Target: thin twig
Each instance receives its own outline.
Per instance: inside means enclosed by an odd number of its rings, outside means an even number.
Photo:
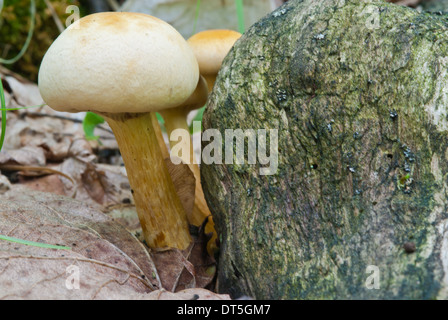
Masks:
[[[74,185],[76,185],[75,181],[69,176],[66,174],[60,171],[51,168],[34,166],[14,165],[4,164],[0,164],[0,169],[1,169],[5,171],[21,171],[25,173],[28,172],[32,172],[39,173],[43,175],[56,174],[61,176],[69,180]]]
[[[51,13],[53,19],[60,33],[62,33],[64,30],[65,29],[54,8],[50,2],[49,0],[44,0],[47,6]]]
[[[84,121],[83,120],[72,118],[60,115],[54,115],[43,113],[31,112],[27,112],[29,113],[25,113],[24,116],[28,116],[33,117],[33,116],[38,117],[48,117],[53,118],[70,121],[77,123],[81,123]],[[113,134],[113,131],[107,128],[100,125],[97,126],[97,127],[102,130],[110,133]]]
[[[119,11],[120,7],[120,6],[116,0],[107,0],[108,3],[111,8],[115,11]]]

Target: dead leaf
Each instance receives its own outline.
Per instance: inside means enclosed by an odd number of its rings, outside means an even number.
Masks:
[[[48,192],[59,195],[67,195],[64,189],[65,186],[58,175],[48,175],[43,177],[30,179],[19,179],[19,183],[23,186],[35,191]]]
[[[11,189],[11,184],[7,178],[0,173],[0,196]]]
[[[97,158],[95,154],[94,154],[90,143],[84,138],[78,138],[73,140],[69,148],[68,153],[68,157],[76,157],[82,159],[87,162],[93,162]]]
[[[44,103],[41,97],[37,86],[33,83],[20,77],[20,78],[13,74],[10,75],[6,75],[3,79],[7,82],[8,88],[12,91],[7,93],[11,96],[11,100],[15,102],[9,107],[18,107],[38,105]]]
[[[0,151],[0,165],[17,164],[28,166],[45,166],[46,162],[46,158],[43,149],[38,147],[28,146],[21,147],[23,148],[12,150],[6,150]]]
[[[231,300],[230,296],[226,294],[217,294],[205,289],[199,288],[190,289],[182,290],[178,292],[174,293],[164,290],[160,290],[152,292],[149,294],[143,296],[137,297],[137,299],[141,298],[149,300]]]
[[[123,297],[123,293],[130,294],[150,292],[160,286],[154,266],[147,251],[141,243],[127,231],[105,215],[97,208],[86,205],[80,202],[48,193],[39,193],[15,188],[2,197],[0,204],[0,234],[25,240],[71,247],[72,250],[59,250],[40,248],[0,240],[0,298],[45,299],[104,299],[116,296]],[[68,290],[65,284],[68,276],[67,269],[70,265],[79,268],[81,290]]]
[[[187,217],[191,215],[193,211],[195,200],[195,191],[196,181],[194,175],[187,164],[181,163],[177,165],[172,163],[171,158],[166,158],[165,162],[174,185],[176,192],[187,215]]]
[[[214,258],[207,253],[206,247],[208,239],[204,234],[201,227],[198,231],[192,232],[193,242],[186,250],[169,250],[161,252],[156,252],[150,253],[159,273],[160,279],[163,287],[174,292],[194,287],[201,288],[206,288],[212,285],[216,272],[216,262]]]
[[[94,202],[101,204],[106,207],[111,205],[122,204],[124,199],[132,199],[131,191],[124,167],[120,167],[101,164],[96,164],[92,162],[87,162],[75,157],[72,157],[65,160],[59,167],[60,171],[72,177],[76,183],[75,188],[68,180],[61,178],[64,185],[65,194],[68,195],[75,193],[75,199],[89,203]]]
[[[56,161],[62,160],[66,157],[70,144],[75,137],[83,137],[83,132],[81,122],[84,114],[74,114],[57,112],[45,105],[36,84],[28,81],[17,75],[1,68],[0,73],[6,74],[2,79],[5,86],[5,99],[7,108],[20,108],[27,107],[27,109],[21,109],[7,112],[7,133],[4,144],[4,149],[12,150],[19,149],[25,146],[30,147],[38,147],[43,149],[47,160]]]
[[[23,169],[25,174],[38,173],[44,177],[19,176],[19,184],[8,185],[6,180],[4,184],[5,195],[0,196],[0,233],[26,240],[72,246],[72,251],[53,250],[26,246],[0,240],[0,298],[12,298],[37,299],[41,298],[80,299],[116,299],[131,297],[138,299],[181,299],[224,298],[204,290],[199,289],[183,290],[188,288],[212,286],[216,271],[216,261],[206,253],[206,241],[203,232],[196,229],[192,246],[186,251],[148,252],[146,247],[136,237],[141,231],[124,166],[100,164],[95,161],[101,158],[111,158],[98,154],[102,151],[118,153],[115,140],[108,130],[102,145],[84,140],[81,124],[82,114],[59,113],[45,106],[35,109],[8,111],[6,148],[8,153],[0,153],[0,164],[21,165],[14,170]],[[196,179],[186,164],[169,168],[174,182],[186,212],[191,212],[194,205]],[[39,96],[35,96],[37,85],[17,79],[8,79],[7,101],[10,107],[42,103]],[[65,288],[66,268],[72,265],[77,266],[83,276],[82,289],[69,291]],[[147,293],[153,289],[162,288],[180,292],[172,295],[163,290]],[[118,222],[123,223],[131,232],[126,231]],[[166,138],[161,131],[161,141]],[[40,193],[30,189],[45,191]],[[75,199],[67,199],[64,195]]]
[[[71,250],[48,249],[0,240],[0,299],[102,299],[183,300],[188,299],[227,300],[231,298],[227,295],[219,295],[204,289],[198,288],[185,290],[183,281],[179,281],[177,293],[170,293],[163,288],[160,275],[165,270],[158,270],[151,257],[160,253],[149,254],[143,244],[122,227],[100,211],[101,206],[90,206],[78,201],[48,193],[30,191],[22,187],[15,187],[0,198],[0,234],[30,241],[71,247]],[[177,255],[179,266],[178,271],[182,273],[184,266],[190,275],[194,275],[196,283],[200,284],[201,269],[190,261],[195,251],[193,246],[188,260],[178,252],[170,251],[169,255]],[[79,274],[79,289],[73,289],[74,282],[73,273]],[[167,264],[175,264],[173,260]]]
[[[135,206],[128,203],[119,204],[110,206],[102,210],[102,211],[122,225],[133,234],[134,234],[138,237],[142,237],[142,230],[137,212]]]

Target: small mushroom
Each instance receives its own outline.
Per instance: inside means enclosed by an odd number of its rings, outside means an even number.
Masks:
[[[204,98],[205,91],[210,92],[213,88],[215,81],[224,59],[236,41],[241,37],[240,33],[232,30],[220,29],[216,30],[208,30],[200,32],[190,37],[187,41],[192,48],[198,62],[200,74],[206,81],[208,90],[205,90],[203,82],[199,81],[196,91],[196,98],[189,99],[190,105],[194,101],[194,107],[189,107],[190,111],[205,104],[206,100],[202,101],[198,98]],[[211,236],[207,249],[210,255],[214,255],[217,251],[217,235],[211,213],[205,199],[200,180],[200,173],[199,168],[195,160],[191,141],[191,137],[183,137],[180,142],[190,141],[190,167],[196,179],[195,198],[195,203],[193,211],[189,218],[189,222],[197,226],[201,225],[207,217],[207,222],[204,228],[204,232]],[[185,129],[189,132],[186,120],[187,112],[182,116],[180,113],[164,112],[165,125],[170,136],[173,131],[178,128]],[[182,150],[186,147],[180,146]]]
[[[189,46],[191,46],[198,61],[200,73],[206,80],[209,87],[209,91],[213,90],[213,86],[224,59],[237,40],[241,37],[241,33],[232,30],[222,29],[217,29],[215,30],[208,30],[197,33],[188,39]]]
[[[193,145],[187,122],[188,113],[205,105],[208,97],[208,88],[205,79],[201,76],[199,79],[197,87],[194,93],[184,103],[177,107],[160,111],[165,121],[165,125],[169,138],[176,129],[182,129],[181,133],[182,133],[180,141],[172,141],[170,138],[170,144],[173,154],[175,149],[182,150],[180,158],[184,163],[188,165],[196,180],[195,197],[195,203],[193,211],[187,213],[189,223],[196,226],[201,226],[207,216],[211,215],[206,202],[200,180],[200,171],[194,154]]]
[[[197,86],[199,75],[198,64],[192,51],[182,36],[172,27],[161,20],[145,14],[124,12],[104,12],[86,16],[71,25],[55,40],[43,58],[38,77],[40,92],[45,102],[54,110],[70,112],[90,111],[98,113],[105,117],[115,135],[125,164],[135,203],[147,245],[153,248],[174,248],[185,249],[191,241],[186,214],[176,193],[161,151],[154,126],[157,122],[156,113],[182,104],[191,96]]]
[[[189,223],[198,226],[202,225],[205,219],[211,215],[205,199],[200,180],[200,173],[197,161],[194,156],[193,147],[187,121],[187,116],[190,111],[197,109],[205,105],[207,100],[208,94],[212,89],[223,60],[235,42],[242,34],[231,30],[206,30],[198,33],[192,36],[188,41],[198,61],[201,76],[196,89],[193,95],[188,100],[178,107],[165,110],[160,112],[164,119],[169,138],[176,129],[183,129],[186,135],[181,137],[180,142],[170,141],[171,148],[175,148],[179,150],[189,150],[180,156],[181,160],[188,164],[196,179],[195,198],[195,205],[193,211],[188,217]],[[212,220],[210,222],[210,232],[215,233]]]

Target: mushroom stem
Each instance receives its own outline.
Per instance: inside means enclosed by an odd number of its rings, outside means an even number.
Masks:
[[[193,211],[188,217],[189,223],[198,226],[202,225],[207,217],[211,215],[211,213],[206,202],[201,183],[199,166],[198,166],[196,158],[194,154],[192,139],[189,133],[189,127],[186,120],[186,115],[172,110],[164,110],[162,114],[165,120],[165,126],[170,137],[173,131],[177,129],[183,129],[186,134],[184,135],[180,141],[170,141],[171,148],[175,147],[184,150],[189,150],[188,154],[182,154],[180,157],[184,163],[188,164],[189,168],[193,173],[196,180],[195,195],[195,203]]]
[[[170,158],[170,155],[166,144],[163,135],[159,121],[158,122],[157,117],[152,117],[153,121],[153,125],[158,142],[164,159]]]
[[[182,138],[179,142],[170,140],[169,142],[172,149],[175,145],[183,150],[188,149],[190,153],[181,156],[182,161],[188,164],[197,163],[193,151],[193,147],[191,141],[190,130],[188,124],[186,120],[187,115],[179,112],[176,110],[172,110],[168,109],[163,111],[162,114],[165,121],[165,127],[170,138],[174,130],[179,129],[183,130]]]
[[[123,113],[113,114],[109,113],[103,114],[114,133],[124,161],[129,181],[131,186],[136,207],[147,245],[152,248],[171,248],[186,249],[191,242],[186,214],[176,193],[175,188],[164,161],[153,124],[157,121],[155,112],[137,114]]]
[[[209,92],[211,92],[213,90],[214,84],[216,80],[217,76],[217,74],[215,75],[202,75],[206,81],[207,83]]]

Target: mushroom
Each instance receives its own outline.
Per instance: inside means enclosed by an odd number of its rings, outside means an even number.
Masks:
[[[192,48],[199,64],[200,73],[207,81],[210,91],[212,90],[218,73],[225,57],[233,46],[236,41],[241,37],[241,33],[232,30],[222,29],[217,29],[215,30],[210,30],[202,31],[190,37],[187,41]]]
[[[182,151],[181,160],[188,164],[196,179],[195,198],[195,202],[193,210],[188,217],[189,223],[198,226],[202,225],[206,219],[209,219],[204,229],[206,233],[212,234],[212,238],[208,245],[208,250],[211,255],[216,249],[215,241],[217,237],[210,211],[206,202],[200,179],[200,171],[194,155],[192,142],[187,121],[187,116],[190,111],[197,109],[205,105],[209,93],[212,89],[223,60],[237,39],[241,38],[241,34],[232,30],[209,30],[200,32],[194,35],[187,41],[193,50],[199,65],[199,69],[201,76],[194,94],[185,102],[181,106],[165,110],[160,112],[164,119],[169,138],[176,129],[183,129],[185,135],[181,137],[180,142],[170,141],[171,149],[186,150],[190,150],[185,155]]]
[[[103,12],[86,16],[68,27],[53,43],[43,58],[38,75],[39,90],[45,102],[54,110],[69,112],[92,111],[104,116],[115,134],[125,164],[137,211],[147,245],[152,248],[187,248],[191,241],[186,214],[176,193],[161,151],[154,126],[157,122],[156,112],[175,107],[185,102],[196,89],[199,77],[198,64],[192,51],[185,40],[173,27],[159,19],[145,14],[124,12]]]
[[[182,129],[180,139],[178,142],[170,140],[171,151],[173,155],[175,150],[182,150],[181,154],[178,158],[188,165],[196,180],[195,197],[195,204],[192,212],[187,212],[188,221],[191,225],[199,226],[203,223],[207,216],[211,215],[206,202],[200,180],[200,173],[197,161],[194,155],[193,145],[187,120],[188,113],[205,105],[208,97],[208,89],[206,80],[201,76],[199,79],[196,90],[184,103],[177,107],[160,111],[161,114],[165,121],[165,126],[169,137],[172,137],[172,133],[178,129]]]

